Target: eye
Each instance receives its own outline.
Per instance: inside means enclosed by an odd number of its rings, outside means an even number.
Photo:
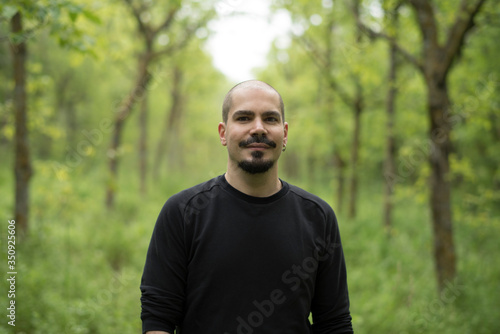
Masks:
[[[275,122],[279,122],[279,119],[277,117],[271,116],[269,118],[268,116],[265,120],[268,122],[275,123]]]
[[[251,119],[247,116],[240,116],[235,120],[242,122],[248,121]]]

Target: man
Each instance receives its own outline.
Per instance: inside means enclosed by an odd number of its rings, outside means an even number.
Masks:
[[[218,127],[221,144],[228,147],[227,173],[172,196],[163,207],[157,220],[148,252],[141,284],[143,333],[172,333],[177,327],[177,334],[224,334],[279,333],[294,334],[317,333],[352,333],[345,265],[336,218],[330,206],[319,198],[279,179],[277,162],[287,143],[288,125],[284,120],[284,106],[280,95],[275,89],[263,82],[252,80],[238,84],[229,91],[223,103],[223,120]],[[308,320],[311,312],[313,323]]]

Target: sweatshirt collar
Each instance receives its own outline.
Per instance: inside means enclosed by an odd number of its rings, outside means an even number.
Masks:
[[[218,181],[225,190],[231,194],[247,202],[258,204],[269,204],[276,201],[288,193],[289,187],[288,183],[280,179],[279,179],[282,185],[282,187],[279,191],[272,195],[267,197],[256,197],[248,195],[238,190],[229,184],[223,174],[218,177]]]

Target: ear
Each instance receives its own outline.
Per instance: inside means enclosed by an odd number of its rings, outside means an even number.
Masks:
[[[285,145],[287,144],[288,136],[288,124],[286,121],[284,124],[284,131],[283,144]]]
[[[220,139],[222,145],[225,146],[227,145],[226,134],[226,125],[224,122],[220,122],[218,126],[218,130]]]

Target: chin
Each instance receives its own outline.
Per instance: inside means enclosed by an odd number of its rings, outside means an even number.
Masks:
[[[272,168],[274,164],[274,160],[255,159],[253,159],[249,161],[245,160],[246,161],[240,161],[237,166],[242,169],[244,171],[250,174],[260,174],[264,173],[268,171]]]

